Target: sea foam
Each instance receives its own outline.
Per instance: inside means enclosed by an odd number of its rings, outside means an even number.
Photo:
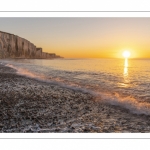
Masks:
[[[121,107],[127,109],[132,113],[137,114],[141,114],[150,115],[150,103],[144,102],[140,102],[136,99],[130,96],[122,97],[117,93],[106,92],[96,91],[89,89],[84,88],[86,87],[76,86],[73,84],[67,84],[63,82],[56,80],[47,79],[46,77],[38,75],[30,71],[29,70],[14,66],[15,65],[10,64],[6,64],[5,66],[10,67],[16,70],[18,72],[16,72],[17,74],[32,78],[43,82],[47,82],[47,83],[59,86],[65,88],[80,92],[90,94],[94,97],[97,101],[112,105],[120,106]]]

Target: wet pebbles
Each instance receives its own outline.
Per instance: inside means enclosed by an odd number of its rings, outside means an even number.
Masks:
[[[24,133],[29,132],[58,132],[62,133],[69,132],[77,133],[81,132],[81,133],[85,132],[90,133],[96,132],[100,133],[103,132],[107,133],[114,132],[150,132],[150,116],[131,114],[129,111],[116,106],[113,106],[99,102],[96,102],[90,94],[78,92],[55,85],[52,85],[32,79],[18,75],[17,75],[13,69],[0,65],[0,132],[20,132]]]

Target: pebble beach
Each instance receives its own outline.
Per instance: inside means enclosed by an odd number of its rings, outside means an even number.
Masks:
[[[1,64],[0,67],[0,132],[3,133],[28,133],[26,132],[33,133],[96,133],[118,133],[116,132],[125,133],[129,133],[150,132],[150,118],[148,115],[140,114],[133,114],[127,109],[122,108],[118,106],[109,105],[103,102],[97,101],[91,94],[76,91],[56,85],[51,84],[17,74],[15,70],[11,68],[5,66]]]

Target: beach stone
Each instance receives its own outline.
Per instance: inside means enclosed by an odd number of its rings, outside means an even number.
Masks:
[[[0,133],[7,132],[15,132],[15,133],[19,132],[24,133],[22,132],[37,133],[37,132],[44,133],[70,133],[68,132],[75,133],[112,133],[120,132],[123,133],[146,132],[150,131],[150,117],[143,115],[137,115],[133,114],[126,110],[119,107],[109,105],[103,102],[96,102],[94,97],[87,93],[82,93],[78,91],[71,90],[57,85],[53,85],[28,78],[18,75],[14,73],[10,73],[10,68],[0,64],[0,69],[4,70],[0,74],[0,123]]]

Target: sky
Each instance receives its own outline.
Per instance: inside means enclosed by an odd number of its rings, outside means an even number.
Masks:
[[[131,54],[131,58],[150,58],[150,18],[107,18],[103,17],[93,18],[87,17],[89,18],[63,18],[65,17],[59,18],[29,18],[0,18],[0,31],[8,32],[19,36],[28,40],[32,43],[38,47],[42,47],[44,52],[55,53],[63,57],[68,58],[122,58],[123,51],[128,50]]]

